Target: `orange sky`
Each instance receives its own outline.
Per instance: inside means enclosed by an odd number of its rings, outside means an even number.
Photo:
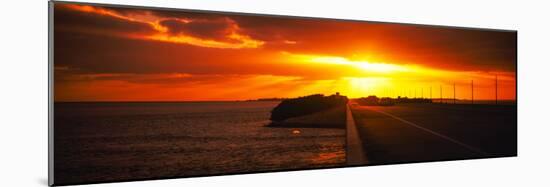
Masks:
[[[498,75],[498,99],[516,99],[516,33],[512,32],[379,23],[239,15],[118,8],[56,3],[54,15],[54,31],[55,101],[181,101],[204,100],[239,100],[274,97],[295,97],[318,93],[327,94],[339,92],[350,97],[361,97],[375,94],[379,96],[418,96],[429,97],[431,88],[433,98],[439,98],[441,86],[443,97],[452,98],[453,83],[456,87],[457,99],[471,99],[471,81],[474,81],[474,99],[495,99],[495,75]]]

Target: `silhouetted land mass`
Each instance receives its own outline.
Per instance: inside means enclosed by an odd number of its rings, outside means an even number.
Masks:
[[[290,99],[285,99],[271,111],[271,115],[270,119],[274,122],[281,122],[290,118],[309,115],[315,113],[331,109],[340,106],[345,106],[349,100],[346,96],[342,96],[337,93],[336,95],[325,96],[321,94],[317,94],[313,95]]]

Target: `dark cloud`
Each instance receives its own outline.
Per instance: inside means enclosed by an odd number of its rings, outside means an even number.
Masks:
[[[141,9],[122,7],[112,7],[106,6],[108,7],[102,6],[97,6],[104,9],[115,12],[116,14],[125,16],[140,15],[144,15],[151,14],[151,11],[146,9]]]
[[[232,18],[237,22],[245,34],[261,40],[268,41],[267,47],[294,53],[321,54],[348,57],[366,55],[391,63],[399,63],[404,64],[411,63],[425,65],[430,67],[461,70],[506,71],[515,71],[517,48],[517,38],[515,32],[430,26],[351,21],[344,21],[313,19],[292,19],[285,17],[257,17],[237,16]],[[295,41],[294,45],[286,45],[281,42],[286,40]]]
[[[188,35],[199,38],[206,39],[214,39],[221,40],[226,39],[226,37],[231,31],[231,24],[228,20],[224,19],[210,20],[195,20],[191,22],[187,23],[174,19],[167,19],[160,22],[161,25],[168,28],[168,32],[175,35],[182,34]]]
[[[106,15],[103,15],[94,13],[77,11],[69,9],[62,4],[59,5],[55,4],[54,21],[54,30],[69,30],[75,32],[103,33],[106,34],[144,34],[156,32],[151,26],[151,25],[141,22],[125,20]]]
[[[384,51],[396,51],[399,55],[391,58],[397,61],[412,62],[440,68],[446,68],[462,70],[505,71],[515,71],[517,51],[517,37],[515,32],[503,31],[495,31],[476,29],[468,29],[432,26],[422,26],[406,25],[389,24],[381,30],[386,34],[382,38]]]
[[[58,72],[69,72],[79,74],[160,74],[179,73],[199,75],[216,75],[257,74],[287,76],[305,76],[315,79],[331,79],[346,75],[363,73],[358,69],[351,67],[345,69],[336,65],[324,65],[291,63],[279,58],[278,54],[273,54],[270,50],[252,49],[229,50],[223,49],[195,47],[195,46],[145,40],[138,40],[100,35],[75,34],[56,32],[54,37],[55,41],[54,57],[55,66],[60,68]],[[325,71],[334,68],[342,69],[342,71]]]
[[[67,67],[70,69],[77,69],[84,73],[196,73],[200,74],[215,73],[238,73],[243,71],[238,65],[261,66],[261,57],[254,55],[259,53],[253,50],[240,50],[240,51],[211,48],[205,48],[188,45],[183,45],[174,43],[145,40],[136,40],[125,38],[97,35],[67,33],[61,32],[56,32],[54,37],[56,46],[54,50],[55,64],[60,67]]]
[[[197,20],[209,20],[216,19],[225,18],[228,16],[224,14],[214,13],[208,13],[204,11],[188,10],[151,10],[151,14],[161,17],[170,18],[188,19]]]
[[[489,30],[403,24],[397,24],[373,22],[302,18],[296,18],[280,16],[254,16],[237,15],[228,17],[237,22],[244,34],[267,42],[266,47],[295,53],[322,54],[348,57],[367,54],[377,59],[385,60],[389,63],[414,63],[439,68],[446,68],[469,71],[470,70],[499,71],[515,71],[517,48],[517,37],[515,32]],[[295,41],[295,44],[288,45],[283,41]]]

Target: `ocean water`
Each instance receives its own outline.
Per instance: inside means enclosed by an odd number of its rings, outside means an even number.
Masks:
[[[295,169],[319,168],[345,165],[345,130],[324,128],[282,128],[266,127],[271,110],[279,102],[263,101],[255,102],[188,102],[166,103],[54,103],[55,158],[54,165],[56,183],[62,184],[178,177]]]

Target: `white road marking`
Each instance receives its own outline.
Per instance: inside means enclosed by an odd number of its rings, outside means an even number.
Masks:
[[[380,111],[374,109],[366,108],[369,110],[377,112],[388,116],[392,118],[412,126],[425,131],[429,133],[449,141],[454,143],[465,148],[469,150],[477,153],[483,156],[487,156],[490,155],[486,152],[485,152],[480,149],[466,144],[454,139],[436,132],[429,129],[423,127],[414,123],[401,118],[386,112]]]
[[[364,165],[368,163],[368,160],[364,150],[363,144],[360,139],[358,131],[350,109],[348,104],[346,107],[346,161],[348,165]]]

